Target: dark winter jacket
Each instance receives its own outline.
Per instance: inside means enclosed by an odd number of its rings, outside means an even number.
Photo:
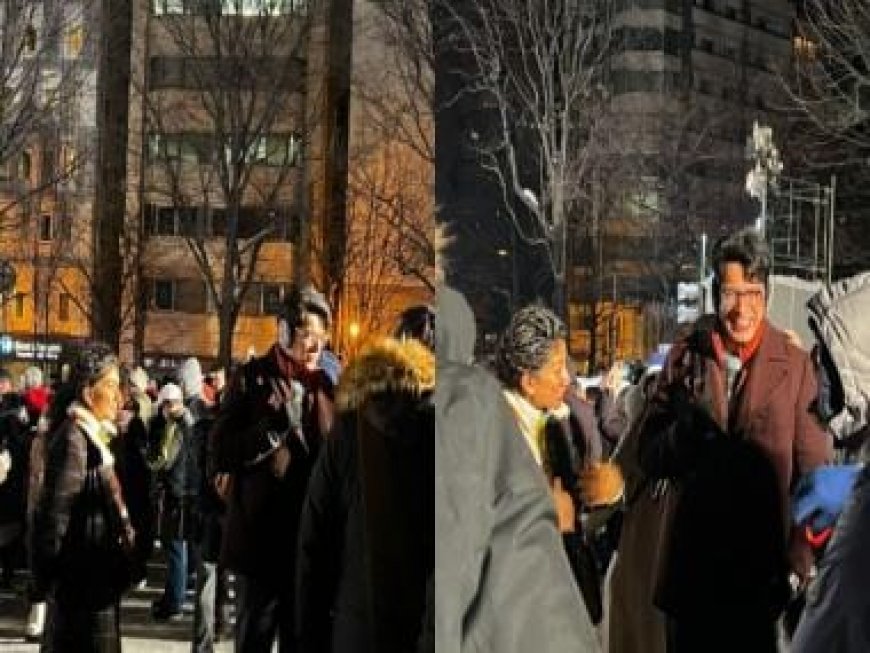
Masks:
[[[327,439],[313,471],[300,524],[297,584],[297,620],[301,650],[310,653],[399,653],[413,650],[420,636],[425,603],[426,583],[434,567],[434,460],[433,456],[434,408],[431,401],[435,372],[434,355],[417,341],[399,342],[387,339],[366,351],[345,370],[338,393],[338,416],[334,431]]]
[[[264,356],[251,361],[239,369],[230,383],[211,434],[213,440],[215,472],[232,474],[232,489],[229,497],[221,558],[227,569],[259,577],[263,582],[290,583],[295,569],[294,555],[299,518],[311,469],[321,446],[322,437],[333,425],[333,387],[326,374],[319,370],[312,373],[299,369],[281,354],[276,345]],[[274,381],[295,379],[304,386],[301,433],[292,433],[284,409],[269,406]],[[272,471],[271,456],[282,441],[289,448],[291,460],[285,475],[279,479]]]
[[[122,491],[114,469],[114,458],[107,445],[99,444],[101,424],[80,407],[74,407],[71,417],[48,437],[44,454],[44,474],[41,487],[33,489],[37,493],[31,541],[36,588],[52,590],[58,603],[97,611],[116,603],[131,581],[130,560],[121,547],[120,539],[125,533],[129,518]]]
[[[157,505],[158,535],[171,539],[189,539],[196,533],[196,504],[201,482],[198,457],[197,433],[195,427],[195,419],[187,407],[178,417],[167,417],[162,410],[153,417],[149,429],[149,442],[148,461],[155,474],[154,478]],[[174,425],[174,444],[168,453],[168,459],[163,459],[162,450],[166,429]]]
[[[0,396],[0,452],[7,452],[12,463],[5,480],[0,483],[0,547],[19,535],[23,526],[25,511],[25,495],[27,468],[27,450],[28,438],[26,424],[21,418],[23,405],[20,395],[13,392]]]
[[[829,460],[832,445],[810,411],[816,392],[815,376],[808,355],[790,343],[785,334],[768,323],[757,351],[735,378],[729,398],[726,370],[713,344],[715,317],[703,317],[689,336],[673,346],[645,414],[636,427],[640,430],[639,461],[650,482],[665,479],[671,489],[664,498],[667,522],[658,570],[657,604],[671,615],[688,619],[718,609],[775,619],[787,599],[787,543],[789,531],[789,491],[796,477]]]

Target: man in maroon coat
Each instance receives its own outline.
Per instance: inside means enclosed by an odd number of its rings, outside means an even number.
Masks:
[[[228,508],[221,557],[226,568],[236,573],[239,588],[236,648],[237,652],[270,652],[277,632],[280,653],[294,651],[293,609],[295,552],[299,518],[310,472],[324,435],[330,430],[333,417],[333,386],[318,363],[332,315],[324,297],[312,289],[292,289],[289,295],[278,318],[277,343],[262,357],[253,359],[239,369],[228,389],[212,433],[212,473],[217,491],[227,500]]]
[[[831,443],[810,412],[817,385],[809,356],[765,319],[770,259],[766,246],[754,231],[743,230],[718,242],[713,253],[715,315],[701,317],[690,334],[673,347],[640,424],[639,461],[650,484],[661,488],[662,511],[667,524],[658,550],[656,604],[668,615],[668,651],[747,651],[776,653],[776,622],[788,598],[789,570],[804,583],[812,563],[810,548],[800,532],[789,527],[789,491],[796,478],[830,459]]]

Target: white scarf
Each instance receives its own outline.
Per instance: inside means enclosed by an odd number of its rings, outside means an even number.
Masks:
[[[109,420],[98,420],[88,408],[79,402],[74,402],[70,407],[68,413],[74,420],[77,427],[84,431],[89,439],[99,451],[101,458],[101,465],[114,465],[114,458],[107,445],[100,436],[101,431],[106,431],[113,437],[117,434],[117,430],[113,422]]]

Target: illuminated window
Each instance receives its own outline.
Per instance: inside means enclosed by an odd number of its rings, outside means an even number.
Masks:
[[[58,319],[63,322],[69,321],[70,317],[70,308],[71,298],[69,294],[65,293],[61,293],[59,296]]]
[[[68,59],[74,59],[79,57],[83,48],[84,42],[84,28],[80,25],[76,25],[67,30],[64,41],[64,56]]]
[[[814,42],[801,35],[795,35],[792,41],[793,51],[795,56],[800,59],[811,60],[815,59],[817,50],[817,44]]]

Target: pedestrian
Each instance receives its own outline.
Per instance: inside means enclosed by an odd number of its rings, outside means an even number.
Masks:
[[[660,484],[662,518],[666,520],[656,567],[655,603],[668,615],[668,651],[777,651],[777,621],[789,597],[789,569],[804,584],[812,565],[812,551],[801,529],[789,529],[789,491],[797,477],[828,461],[832,453],[829,439],[812,416],[809,408],[817,392],[811,359],[766,319],[770,257],[766,246],[756,232],[746,228],[720,240],[712,250],[714,315],[700,317],[687,337],[674,344],[639,425],[638,459],[648,484]]]
[[[567,330],[559,317],[545,307],[533,305],[519,310],[512,318],[500,341],[496,361],[497,374],[504,386],[504,393],[528,447],[550,482],[566,550],[592,622],[597,624],[602,616],[602,604],[596,559],[588,534],[583,531],[580,515],[583,508],[611,504],[618,500],[623,487],[617,467],[600,465],[600,437],[596,431],[587,435],[581,432],[580,420],[595,423],[576,407],[574,413],[566,401],[572,394],[567,366]]]
[[[312,288],[293,288],[289,291],[277,320],[277,341],[266,354],[244,364],[234,374],[212,432],[215,470],[214,486],[229,503],[220,559],[235,574],[237,591],[236,651],[247,653],[271,651],[277,633],[279,653],[294,652],[294,610],[295,558],[298,522],[311,469],[320,449],[323,436],[332,429],[334,388],[328,376],[317,364],[331,324],[331,311],[323,295]]]
[[[313,470],[300,524],[297,588],[297,627],[301,651],[309,653],[397,653],[416,650],[425,608],[426,584],[434,569],[433,464],[435,352],[410,334],[418,332],[403,321],[400,327],[401,339],[385,338],[363,349],[344,372],[337,393],[337,413],[334,429],[327,438]]]
[[[208,400],[200,362],[195,358],[191,357],[182,362],[178,372],[185,408],[193,420],[192,454],[194,461],[189,469],[193,476],[189,479],[196,490],[191,502],[191,527],[188,545],[188,567],[195,570],[194,611],[192,653],[211,653],[221,634],[231,627],[226,574],[218,561],[223,531],[224,505],[210,480],[213,476],[209,466],[209,438],[220,402],[220,375],[213,372],[211,376],[214,392]]]
[[[420,650],[456,653],[493,650],[502,653],[585,653],[599,651],[597,639],[570,569],[556,524],[556,514],[551,491],[505,400],[500,383],[481,368],[470,365],[475,341],[474,317],[463,296],[448,287],[438,291],[436,334],[438,379],[435,395],[435,495],[436,565],[424,630],[426,637]]]
[[[28,441],[27,426],[28,420],[22,397],[13,389],[11,376],[6,369],[0,367],[0,568],[0,587],[11,590],[15,570],[22,565],[24,556],[23,539],[25,515],[25,500],[27,467],[27,451]]]
[[[152,603],[152,617],[159,621],[173,620],[181,615],[187,585],[188,555],[188,542],[192,536],[196,498],[199,488],[195,434],[195,418],[185,404],[181,388],[172,382],[162,387],[158,396],[158,410],[149,427],[149,450],[147,456],[148,465],[154,474],[158,535],[166,558],[167,572],[163,594]]]
[[[806,605],[791,644],[792,653],[857,653],[870,650],[870,599],[867,589],[870,584],[870,559],[867,548],[870,538],[870,469],[865,455],[853,464],[817,468],[798,484],[794,509],[795,522],[817,533],[835,524],[833,534],[821,558],[817,575],[806,590]],[[870,352],[866,312],[870,306],[870,274],[862,273],[818,292],[808,301],[809,321],[817,341],[814,358],[819,375],[819,392],[814,406],[820,420],[838,440],[850,440],[862,432],[866,439],[870,390],[870,370],[865,362]]]
[[[128,554],[133,550],[134,536],[122,489],[116,474],[110,444],[116,433],[113,422],[120,407],[120,382],[117,358],[107,346],[93,344],[82,347],[68,387],[52,403],[53,424],[58,426],[50,435],[44,449],[44,473],[41,486],[36,489],[32,536],[33,570],[36,584],[45,589],[49,598],[49,613],[42,644],[49,650],[62,652],[85,651],[113,652],[121,650],[118,602],[130,583]]]

